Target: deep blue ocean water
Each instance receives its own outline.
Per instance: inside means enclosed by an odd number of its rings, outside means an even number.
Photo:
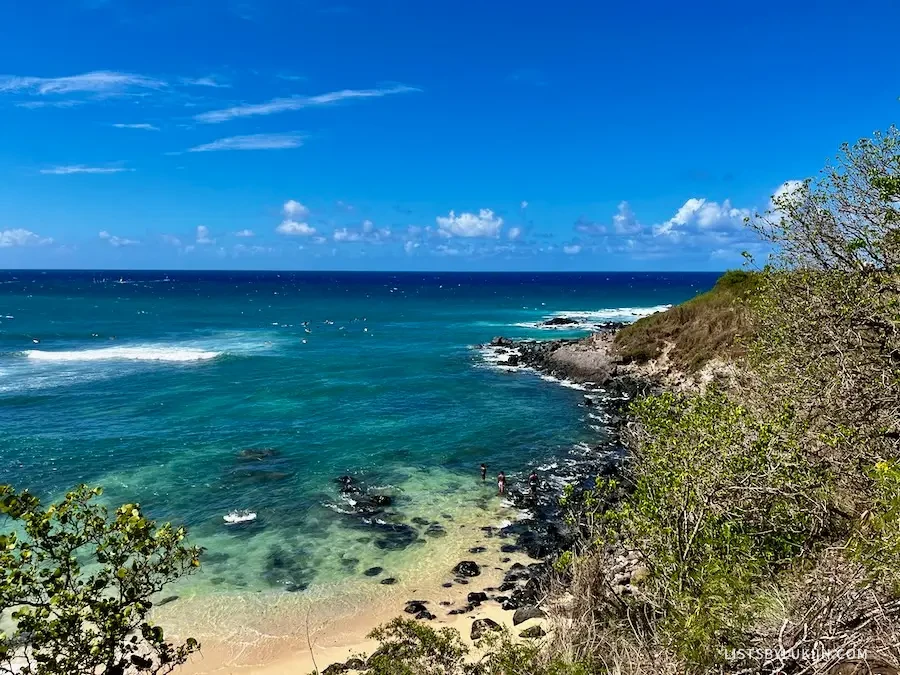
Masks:
[[[513,478],[554,460],[579,443],[594,443],[601,432],[577,405],[582,393],[530,374],[505,372],[490,366],[473,346],[495,337],[550,337],[583,335],[592,322],[611,319],[631,320],[663,305],[681,302],[713,286],[717,274],[512,274],[153,272],[9,272],[0,272],[0,480],[51,498],[80,482],[101,484],[110,502],[139,501],[152,517],[186,523],[195,542],[209,549],[203,573],[195,583],[202,593],[333,587],[375,565],[395,570],[427,558],[428,546],[447,546],[423,537],[410,547],[392,548],[343,511],[334,478],[347,474],[399,496],[387,519],[408,523],[412,517],[467,523],[500,504],[492,484],[483,485],[477,477],[481,461]],[[548,332],[535,325],[553,315],[574,316],[582,329]],[[229,529],[222,516],[243,507],[259,514],[253,525]],[[252,461],[239,455],[244,449],[273,449],[274,456]]]

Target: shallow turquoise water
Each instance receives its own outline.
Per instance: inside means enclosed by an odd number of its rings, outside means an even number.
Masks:
[[[269,589],[310,590],[358,577],[372,564],[397,571],[428,548],[421,525],[413,542],[397,542],[345,513],[334,478],[347,473],[398,496],[385,521],[409,524],[413,516],[443,523],[467,522],[498,505],[491,486],[478,481],[479,462],[515,477],[566,453],[575,443],[599,440],[578,402],[582,394],[531,375],[492,369],[472,346],[496,335],[546,337],[585,333],[537,330],[534,324],[551,315],[578,313],[581,322],[633,318],[661,305],[680,302],[713,285],[715,274],[464,274],[182,273],[0,272],[0,480],[52,498],[79,481],[103,485],[110,502],[139,501],[153,517],[187,523],[194,541],[209,549],[203,575],[195,582],[202,592]],[[239,507],[254,510],[259,519],[250,526],[227,528],[221,517]],[[278,454],[260,461],[241,458],[241,450],[272,449]]]

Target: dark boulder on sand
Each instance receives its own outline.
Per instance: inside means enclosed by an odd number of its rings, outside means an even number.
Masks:
[[[418,620],[433,620],[437,617],[427,610],[419,611],[414,617]]]
[[[481,570],[479,565],[473,561],[462,561],[453,568],[454,574],[461,577],[475,577],[481,575]]]
[[[525,607],[521,607],[515,611],[513,618],[513,625],[517,625],[533,618],[541,618],[546,617],[545,611],[533,606],[527,606]]]
[[[393,585],[397,582],[396,578],[389,577],[387,578],[380,580],[380,584],[385,585]]]
[[[341,663],[334,663],[325,668],[322,672],[322,675],[339,675],[348,672],[349,668],[345,664]]]
[[[478,603],[487,601],[488,597],[486,593],[482,592],[470,592],[467,596],[467,601],[470,603]]]
[[[374,577],[379,575],[383,572],[383,568],[375,566],[377,567],[372,567],[364,571],[364,575],[370,577]]]
[[[498,631],[502,630],[499,624],[491,619],[487,618],[480,619],[476,619],[472,624],[470,637],[475,642],[491,631]]]
[[[520,632],[519,635],[520,637],[530,639],[535,639],[543,637],[547,634],[545,630],[540,625],[536,625],[525,629]]]
[[[424,601],[409,601],[403,611],[409,614],[418,614],[422,612],[427,612],[427,608],[423,602]]]

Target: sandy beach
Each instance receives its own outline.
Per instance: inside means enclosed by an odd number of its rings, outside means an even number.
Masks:
[[[202,651],[177,671],[185,675],[274,675],[282,673],[309,673],[360,654],[371,654],[378,643],[366,637],[372,629],[398,616],[412,618],[402,610],[409,600],[423,601],[436,618],[426,622],[436,628],[453,627],[470,646],[471,623],[476,619],[489,618],[512,629],[513,612],[503,610],[498,602],[489,599],[466,613],[452,615],[447,612],[466,606],[469,592],[486,591],[489,597],[499,595],[497,590],[510,566],[518,562],[526,565],[535,561],[522,552],[506,553],[499,548],[512,541],[486,532],[469,530],[471,538],[456,541],[452,549],[446,549],[444,559],[471,560],[479,564],[481,575],[467,579],[467,584],[453,582],[452,566],[424,570],[417,576],[390,586],[377,585],[378,593],[361,594],[354,588],[342,602],[284,597],[268,613],[258,614],[259,606],[245,600],[244,616],[232,615],[237,621],[222,621],[217,627],[212,625],[214,618],[203,605],[208,599],[185,600],[179,608],[160,612],[159,620],[173,622],[177,627],[173,634],[182,632],[194,614],[199,629],[192,632],[202,643]],[[515,628],[520,630],[536,622],[532,620]],[[482,546],[484,551],[473,553],[467,549]],[[240,611],[235,605],[224,611]]]

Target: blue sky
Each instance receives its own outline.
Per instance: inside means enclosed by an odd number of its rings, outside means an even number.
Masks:
[[[2,0],[0,52],[0,266],[70,268],[530,270],[716,270],[740,264],[740,252],[757,246],[741,222],[786,182],[814,174],[842,143],[896,123],[900,110],[899,5],[892,0],[727,3],[475,1],[307,0]]]

